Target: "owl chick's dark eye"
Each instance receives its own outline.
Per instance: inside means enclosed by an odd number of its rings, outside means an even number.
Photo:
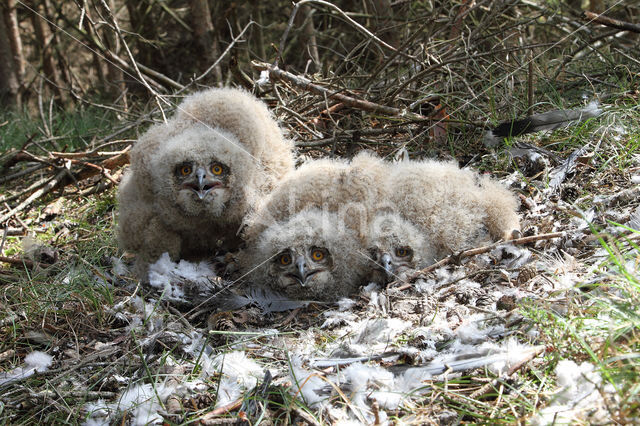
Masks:
[[[314,248],[316,249],[312,249],[311,256],[312,260],[316,262],[320,262],[324,260],[326,257],[326,250],[318,248]]]
[[[184,165],[179,166],[178,171],[179,175],[183,176],[187,176],[191,174],[193,169],[192,170],[192,166],[187,164],[182,164]]]
[[[221,175],[223,172],[223,168],[221,165],[217,164],[213,164],[210,169],[211,173],[212,173],[215,175]]]
[[[410,248],[404,247],[399,247],[401,248],[396,248],[396,249],[395,253],[397,257],[406,257],[411,255],[412,254],[412,250]]]
[[[290,254],[288,253],[283,253],[278,257],[277,262],[281,265],[286,266],[291,264],[292,260],[292,258]]]

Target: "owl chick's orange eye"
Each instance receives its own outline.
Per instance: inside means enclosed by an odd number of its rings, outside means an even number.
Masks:
[[[221,175],[223,171],[223,167],[219,165],[215,164],[217,165],[212,165],[210,171],[215,175]]]
[[[283,254],[279,257],[279,262],[280,264],[285,266],[291,264],[292,260],[291,256],[287,253]]]
[[[324,252],[321,250],[315,249],[317,250],[313,250],[311,256],[313,260],[317,262],[323,260],[325,256]]]
[[[190,175],[192,171],[192,167],[188,165],[182,165],[179,170],[181,175],[184,176]]]
[[[403,248],[397,248],[395,253],[397,257],[405,257],[409,255],[410,255],[410,249],[402,247]]]

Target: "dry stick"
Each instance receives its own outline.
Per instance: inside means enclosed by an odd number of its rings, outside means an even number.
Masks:
[[[62,182],[69,172],[67,169],[63,169],[50,181],[44,186],[35,192],[30,196],[13,209],[8,212],[0,217],[0,224],[4,223],[8,219],[28,206],[35,200],[44,195],[56,187]]]
[[[606,26],[637,33],[640,33],[640,25],[627,22],[615,19],[602,15],[588,11],[585,11],[582,18],[590,22],[595,22]]]
[[[458,254],[453,254],[441,260],[434,264],[413,273],[406,280],[397,280],[389,284],[389,286],[406,283],[398,288],[398,290],[403,290],[411,287],[411,284],[407,284],[413,282],[418,278],[442,266],[464,258],[488,252],[499,246],[507,244],[521,245],[541,240],[545,240],[562,237],[566,234],[563,232],[556,232],[554,233],[543,234],[524,237],[508,241],[501,241],[490,245],[463,251]]]
[[[70,159],[81,159],[90,157],[94,156],[101,157],[113,157],[127,152],[130,147],[120,151],[100,151],[92,150],[94,151],[76,152],[58,152],[54,151],[50,153],[53,157],[57,158]],[[115,142],[117,143],[128,143],[135,142],[135,140],[124,140],[120,141]]]
[[[125,150],[124,152],[113,157],[107,159],[103,161],[98,165],[91,165],[77,173],[75,177],[78,180],[83,180],[93,176],[103,171],[112,170],[118,167],[128,164],[130,160],[128,150]]]
[[[530,361],[545,351],[546,349],[545,345],[541,345],[533,348],[533,350],[526,357],[516,364],[510,368],[506,374],[499,378],[493,380],[480,387],[480,388],[472,393],[469,397],[472,399],[477,399],[484,395],[488,392],[501,381],[505,380],[512,375]]]
[[[252,24],[256,23],[254,21],[250,21],[234,39],[229,44],[223,53],[219,57],[207,70],[178,92],[179,93],[194,83],[200,80],[210,73],[230,51],[249,28]]]
[[[139,77],[144,81],[150,81],[155,86],[159,88],[164,88],[158,81],[162,82],[170,86],[172,86],[180,90],[184,89],[184,86],[164,75],[150,68],[136,62],[136,66],[139,68],[139,72],[142,72],[148,76],[145,78],[141,76]],[[136,69],[124,60],[109,50],[103,49],[103,53],[110,59],[111,59],[130,71],[136,72]],[[159,80],[157,81],[153,80],[152,78]]]
[[[30,260],[22,258],[14,257],[10,257],[0,256],[0,262],[5,263],[7,263],[15,265],[23,265],[31,270],[34,266],[34,262]]]
[[[363,26],[355,21],[337,6],[329,2],[322,0],[303,0],[296,3],[292,12],[286,29],[281,39],[278,49],[278,55],[274,64],[276,68],[283,52],[284,52],[284,48],[289,32],[293,25],[295,17],[299,8],[303,5],[309,3],[314,3],[326,6],[335,10],[348,22],[353,25],[356,29],[377,42],[379,44],[387,49],[397,53],[400,53],[404,56],[415,60],[415,58],[407,54],[399,52],[397,49],[380,39]]]
[[[163,109],[160,102],[161,97],[147,82],[141,72],[130,50],[115,18],[113,15],[111,10],[105,0],[101,0],[101,3],[107,12],[117,34],[122,43],[136,73],[139,79],[147,89],[153,95],[156,102],[165,122],[166,122],[166,117]]]
[[[341,101],[348,106],[366,111],[385,114],[393,116],[403,116],[414,119],[423,120],[428,120],[427,117],[404,110],[374,103],[369,101],[357,99],[343,94],[331,91],[325,88],[312,83],[308,78],[298,76],[265,63],[255,62],[251,65],[258,70],[267,70],[271,79],[276,80],[284,80],[291,83],[295,86],[314,93]]]

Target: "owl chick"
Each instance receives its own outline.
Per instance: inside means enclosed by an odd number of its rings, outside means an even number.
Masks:
[[[248,249],[243,253],[239,262],[243,273],[253,284],[266,284],[289,297],[299,299],[326,301],[334,301],[355,292],[362,283],[368,269],[367,264],[368,260],[354,231],[345,225],[335,213],[324,212],[318,209],[309,209],[298,212],[289,218],[271,225],[247,243]]]
[[[354,157],[351,161],[336,159],[323,159],[307,162],[294,171],[285,176],[273,192],[269,194],[256,212],[250,219],[250,232],[260,233],[273,224],[284,220],[305,209],[318,209],[337,214],[339,219],[361,236],[365,234],[369,218],[377,204],[383,202],[385,193],[383,179],[390,165],[371,153],[363,152]]]
[[[419,230],[416,226],[404,219],[396,212],[380,212],[372,219],[363,245],[367,248],[371,257],[369,282],[384,283],[401,278],[410,270],[426,267],[436,261],[437,252],[435,247],[426,235]]]
[[[392,165],[388,183],[388,198],[402,216],[417,226],[429,238],[436,248],[438,258],[472,246],[500,239],[508,240],[518,234],[520,227],[517,212],[517,200],[511,192],[490,178],[479,175],[475,172],[458,168],[457,164],[430,160],[423,161],[405,161]]]
[[[245,216],[265,193],[271,189],[275,182],[294,167],[291,142],[285,139],[266,107],[262,103],[243,91],[232,89],[212,89],[186,98],[176,115],[165,124],[152,126],[140,139],[131,151],[131,165],[119,188],[119,216],[118,241],[123,249],[137,254],[135,273],[146,282],[149,264],[155,261],[166,251],[175,262],[179,259],[196,260],[211,254],[218,249],[233,250],[241,243],[237,233]]]

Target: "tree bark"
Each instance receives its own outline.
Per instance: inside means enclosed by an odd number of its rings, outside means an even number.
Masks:
[[[153,46],[150,42],[155,41],[159,39],[157,29],[154,23],[153,16],[150,11],[151,7],[148,1],[144,0],[126,0],[125,3],[129,16],[129,20],[132,32],[141,38],[135,45],[138,62],[147,66],[160,72],[166,73],[166,69],[161,51]]]
[[[0,19],[0,105],[5,106],[14,107],[18,106],[19,100],[18,91],[19,93],[19,84],[10,42],[5,24],[4,19]]]
[[[61,102],[63,99],[63,95],[61,90],[59,73],[55,61],[53,54],[53,36],[48,23],[45,19],[48,15],[44,6],[41,2],[32,1],[31,6],[37,13],[32,14],[31,19],[39,49],[39,53],[41,58],[43,71],[47,79],[47,82],[53,93]]]
[[[189,0],[193,24],[195,41],[204,53],[203,57],[206,63],[203,69],[205,69],[216,61],[219,55],[219,48],[217,38],[215,34],[209,5],[207,0]],[[222,71],[220,65],[217,65],[212,72],[216,83],[222,83]]]
[[[17,17],[16,2],[15,0],[7,0],[7,3],[3,10],[3,15],[7,37],[8,37],[11,50],[17,78],[19,86],[19,89],[17,101],[19,106],[21,100],[21,92],[24,87],[25,61],[24,59],[22,43],[20,35]]]
[[[309,5],[305,5],[300,8],[295,18],[297,26],[301,27],[302,31],[300,38],[301,47],[309,58],[312,60],[316,70],[322,70],[322,65],[320,62],[319,54],[317,46],[316,31],[314,26],[312,17],[313,15],[313,10]]]

